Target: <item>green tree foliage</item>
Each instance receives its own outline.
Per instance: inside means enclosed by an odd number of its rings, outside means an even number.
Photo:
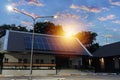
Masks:
[[[62,26],[58,25],[53,24],[55,23],[47,22],[39,22],[37,23],[36,24],[34,29],[35,31],[35,33],[40,33],[44,34],[57,35],[64,35],[65,32],[64,31],[62,28]]]
[[[90,52],[94,52],[96,50],[100,47],[98,43],[96,43],[96,39],[97,33],[96,33],[89,31],[82,31],[84,32],[80,32],[75,35],[75,37],[77,37],[80,41]]]
[[[75,37],[76,37],[84,44],[82,45],[89,46],[92,44],[93,44],[93,43],[96,39],[97,34],[90,31],[82,31],[84,32],[80,32],[75,35]]]
[[[94,43],[90,46],[86,48],[92,53],[101,47],[100,46],[98,43]]]
[[[64,36],[65,35],[65,31],[63,30],[62,26],[58,25],[53,24],[55,23],[49,22],[37,22],[34,27],[35,34],[36,33],[40,33],[44,34],[57,35]],[[97,34],[93,32],[89,31],[82,31],[84,32],[80,32],[73,36],[73,37],[77,37],[84,46],[88,48],[87,49],[91,52],[95,52],[94,51],[99,48],[99,44],[97,43],[96,42],[96,38]],[[26,28],[27,27],[17,26],[15,24],[9,25],[3,24],[5,25],[0,26],[0,37],[4,36],[5,35],[5,31],[8,30],[25,31],[28,31]],[[29,31],[32,32],[34,30]]]
[[[10,25],[4,24],[5,25],[1,25],[0,28],[0,38],[5,35],[6,30],[10,30],[21,31],[26,31],[24,32],[29,31],[25,28],[27,27],[17,26],[14,24]]]

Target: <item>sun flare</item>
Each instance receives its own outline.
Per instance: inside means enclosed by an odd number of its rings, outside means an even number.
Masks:
[[[73,34],[69,32],[64,35],[67,37],[72,37],[73,35]]]
[[[6,7],[9,11],[13,11],[13,6],[9,5],[6,6]]]

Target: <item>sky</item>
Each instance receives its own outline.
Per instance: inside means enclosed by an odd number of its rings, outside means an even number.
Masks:
[[[6,6],[10,5],[14,7],[16,9],[24,13],[31,15],[32,17],[41,16],[55,16],[53,15],[59,16],[55,19],[51,18],[43,18],[37,19],[38,23],[39,21],[43,22],[46,21],[50,21],[56,24],[62,25],[63,29],[67,32],[65,33],[74,34],[83,31],[90,31],[95,32],[98,34],[97,38],[97,42],[101,44],[99,45],[104,45],[110,43],[112,43],[120,41],[120,0],[0,0],[0,25],[7,24],[13,24],[25,26],[29,29],[32,28],[33,21],[32,21],[31,17],[25,15],[15,11],[8,11],[6,7]]]

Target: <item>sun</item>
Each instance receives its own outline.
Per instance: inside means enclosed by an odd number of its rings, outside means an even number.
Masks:
[[[74,28],[68,27],[66,27],[64,28],[65,32],[65,37],[69,37],[67,38],[72,37],[73,37],[73,36],[76,32]]]
[[[67,37],[72,37],[73,35],[73,33],[69,32],[68,32],[64,35]]]

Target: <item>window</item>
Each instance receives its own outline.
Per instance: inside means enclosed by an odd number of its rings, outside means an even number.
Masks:
[[[51,63],[54,64],[55,62],[54,58],[53,60],[52,58]]]
[[[40,62],[42,64],[44,64],[44,60],[42,58]]]
[[[69,64],[71,67],[72,63],[72,60],[69,60]]]
[[[104,58],[102,58],[100,59],[101,67],[103,70],[104,68]]]
[[[8,58],[3,59],[6,61],[3,61],[7,63],[8,62]]]
[[[18,60],[18,63],[22,63],[22,59],[20,57]]]
[[[23,63],[27,63],[27,59],[23,59]]]
[[[39,59],[36,59],[36,64],[39,64]]]

